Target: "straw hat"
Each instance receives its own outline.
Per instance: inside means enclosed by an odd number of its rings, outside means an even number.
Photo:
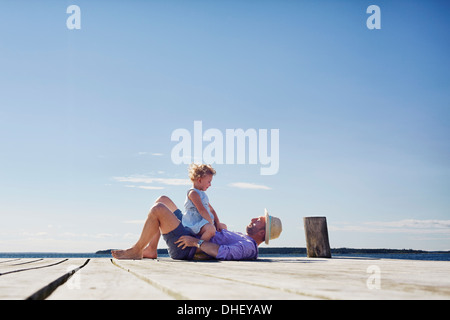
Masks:
[[[265,209],[265,219],[266,223],[265,242],[267,244],[269,244],[269,240],[271,240],[275,239],[279,237],[282,231],[282,224],[280,219],[272,216],[268,213],[267,209]]]

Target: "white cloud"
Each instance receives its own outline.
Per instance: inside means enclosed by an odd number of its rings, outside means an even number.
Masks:
[[[164,187],[152,186],[141,186],[131,185],[127,185],[124,187],[131,188],[136,188],[148,190],[159,190],[164,189]]]
[[[111,238],[115,235],[108,233],[99,233],[94,236],[94,237],[99,239],[110,238]]]
[[[143,176],[131,176],[127,177],[113,177],[114,180],[121,182],[139,183],[150,184],[157,183],[165,185],[178,186],[183,186],[190,185],[191,181],[188,179],[165,178],[154,178]]]
[[[149,154],[153,156],[159,156],[157,157],[164,156],[164,154],[162,153],[152,153],[144,151],[140,151],[142,152],[139,152],[135,155],[140,156],[142,156],[149,155]]]
[[[47,232],[42,231],[36,232],[29,232],[25,231],[21,233],[22,236],[31,237],[45,237],[49,236],[49,233]]]
[[[450,220],[421,220],[408,219],[404,220],[389,222],[369,222],[364,224],[385,227],[410,228],[424,229],[429,228],[435,228],[439,229],[444,228],[450,228]]]
[[[396,234],[400,233],[415,234],[450,234],[450,220],[423,220],[408,219],[404,220],[385,222],[366,222],[359,225],[346,224],[342,225],[330,225],[329,229],[333,231],[360,232],[369,233],[385,233]]]
[[[235,182],[237,183],[233,183],[229,184],[229,186],[242,189],[247,189],[264,190],[271,190],[271,188],[267,186],[263,185],[260,185],[252,183],[240,182]]]
[[[130,240],[134,240],[138,239],[140,235],[135,233],[126,233],[123,235],[123,239]]]
[[[126,220],[128,221],[123,221],[123,223],[130,224],[137,224],[141,225],[145,223],[145,220]]]

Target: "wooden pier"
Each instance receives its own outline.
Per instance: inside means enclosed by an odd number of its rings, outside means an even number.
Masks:
[[[315,259],[294,257],[288,258],[271,257],[252,261],[230,262],[208,261],[176,261],[169,258],[161,258],[157,260],[125,261],[104,258],[84,259],[0,259],[0,299],[80,299],[84,300],[97,299],[128,299],[235,300],[327,299],[450,299],[450,262],[351,258]]]

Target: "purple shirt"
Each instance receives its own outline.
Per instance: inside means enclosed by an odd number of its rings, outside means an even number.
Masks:
[[[220,232],[216,232],[215,236],[209,241],[216,244],[220,245],[216,259],[221,260],[254,260],[258,258],[258,247],[256,242],[250,237],[241,233],[232,232],[227,230],[223,230]]]

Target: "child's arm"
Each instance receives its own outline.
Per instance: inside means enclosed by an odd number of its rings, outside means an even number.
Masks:
[[[213,225],[214,225],[213,221],[212,221],[210,216],[207,210],[203,205],[199,194],[196,191],[192,190],[191,190],[188,195],[189,198],[193,203],[202,217],[207,220],[207,221]],[[216,215],[213,216],[216,217]]]
[[[212,214],[213,214],[216,227],[217,231],[222,231],[223,229],[227,229],[227,226],[225,224],[221,223],[217,215],[217,214],[214,209],[211,205],[210,203],[209,206],[209,207]]]

